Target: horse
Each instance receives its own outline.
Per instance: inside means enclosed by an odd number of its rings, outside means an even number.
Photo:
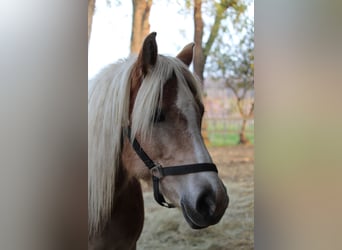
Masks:
[[[144,224],[144,205],[140,180],[153,181],[154,199],[161,205],[169,208],[176,207],[181,210],[186,221],[192,229],[201,229],[218,223],[228,207],[229,199],[226,187],[218,176],[217,169],[210,156],[201,135],[201,126],[204,109],[199,81],[189,70],[193,55],[194,43],[187,44],[176,57],[159,55],[155,32],[151,32],[145,39],[139,54],[109,65],[88,82],[88,249],[135,249]]]

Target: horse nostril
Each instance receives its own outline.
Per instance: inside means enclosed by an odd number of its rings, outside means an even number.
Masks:
[[[214,215],[216,207],[215,202],[215,196],[213,193],[209,192],[203,192],[199,197],[196,204],[196,208],[197,212],[201,214],[204,217],[210,217]]]

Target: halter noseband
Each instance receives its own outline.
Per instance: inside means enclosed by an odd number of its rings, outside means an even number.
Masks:
[[[166,202],[163,196],[159,190],[159,182],[164,176],[177,175],[182,175],[186,174],[193,173],[208,171],[218,172],[215,164],[211,163],[201,163],[182,165],[167,167],[163,167],[159,164],[154,162],[146,153],[142,148],[136,138],[134,138],[133,143],[130,139],[130,129],[128,126],[127,131],[127,135],[130,142],[134,150],[150,171],[152,175],[153,185],[154,197],[158,204],[165,207],[169,208],[173,208],[175,206],[167,202]]]

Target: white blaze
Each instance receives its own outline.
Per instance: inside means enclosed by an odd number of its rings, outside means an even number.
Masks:
[[[177,99],[176,104],[178,108],[187,119],[187,131],[190,135],[192,140],[193,148],[194,154],[195,152],[195,157],[196,163],[211,163],[212,161],[210,156],[205,146],[201,136],[201,132],[198,124],[197,123],[197,117],[196,119],[197,112],[195,108],[196,104],[194,98],[186,93],[182,88],[178,88]]]

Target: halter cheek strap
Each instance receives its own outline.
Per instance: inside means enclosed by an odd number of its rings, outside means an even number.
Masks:
[[[161,179],[165,176],[176,175],[182,175],[186,174],[193,173],[208,171],[218,172],[215,164],[211,163],[201,163],[182,165],[167,167],[163,167],[159,164],[154,162],[147,154],[140,145],[138,141],[137,141],[135,137],[132,143],[130,140],[130,129],[128,126],[127,131],[127,135],[132,145],[133,148],[137,154],[144,163],[146,167],[148,167],[151,173],[152,177],[153,185],[154,197],[158,204],[165,207],[169,208],[173,208],[175,206],[167,202],[166,202],[163,196],[159,190],[159,183]]]

